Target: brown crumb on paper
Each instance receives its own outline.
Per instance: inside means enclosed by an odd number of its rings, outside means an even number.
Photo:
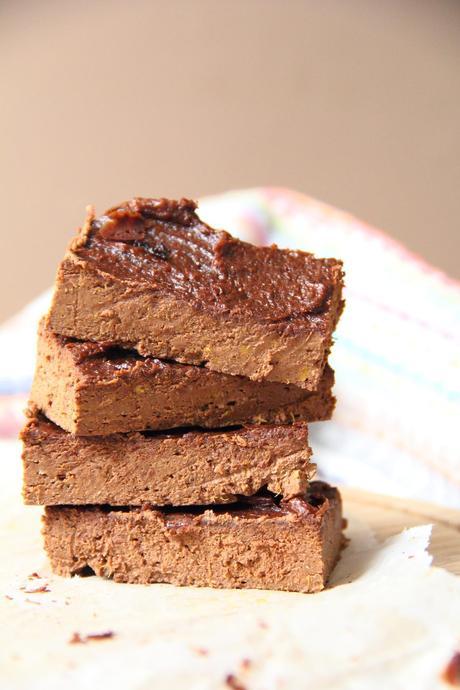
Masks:
[[[103,631],[105,632],[97,633],[93,633],[86,635],[86,640],[96,640],[109,639],[114,637],[114,632],[112,631]]]
[[[114,638],[115,634],[113,631],[104,631],[99,633],[90,633],[86,635],[82,636],[79,632],[74,632],[72,636],[69,641],[69,644],[84,644],[90,641],[96,641]]]
[[[43,583],[45,584],[29,585],[19,588],[26,593],[30,594],[41,593],[46,593],[50,592],[50,590],[47,583]]]
[[[251,660],[248,658],[244,658],[241,662],[241,667],[246,670],[250,668],[252,664]]]
[[[456,652],[451,659],[444,670],[442,677],[444,681],[452,686],[456,687],[460,687],[460,652]]]
[[[195,648],[194,650],[198,655],[202,656],[206,656],[209,654],[209,650],[208,650],[204,648]]]
[[[74,632],[72,636],[69,641],[69,644],[77,644],[84,643],[84,641],[78,632]]]
[[[245,686],[242,685],[239,681],[234,674],[228,674],[226,677],[225,681],[227,686],[233,690],[246,690]]]
[[[50,592],[49,584],[46,579],[40,576],[37,572],[33,572],[27,576],[27,583],[19,587],[19,589],[27,594],[44,593]]]

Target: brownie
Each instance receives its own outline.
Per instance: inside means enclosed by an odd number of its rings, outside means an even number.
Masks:
[[[45,508],[44,531],[45,546],[54,572],[65,576],[94,573],[120,582],[143,583],[163,582],[178,585],[209,586],[219,588],[254,588],[314,592],[323,589],[338,557],[342,543],[342,524],[341,501],[338,491],[321,482],[314,482],[304,496],[281,501],[270,495],[256,496],[226,507],[221,506],[163,509],[147,506],[141,508],[83,507],[58,506]]]
[[[174,363],[115,349],[109,345],[78,341],[53,334],[42,322],[39,331],[37,365],[30,399],[46,416],[67,431],[80,435],[103,435],[122,432],[169,429],[177,427],[196,426],[215,428],[247,423],[288,423],[296,420],[310,422],[331,418],[335,402],[331,391],[334,381],[333,371],[326,365],[318,390],[310,392],[293,385],[264,381],[258,382],[242,377],[215,372],[203,367]]]
[[[205,365],[211,370],[249,378],[295,384],[311,391],[318,388],[331,344],[333,332],[342,308],[342,263],[334,259],[319,259],[308,253],[271,247],[257,247],[234,238],[223,230],[214,230],[198,219],[195,202],[184,199],[177,201],[136,198],[111,209],[97,219],[91,211],[84,226],[72,243],[59,269],[49,320],[51,330],[64,336],[99,342],[110,342],[124,348],[135,349],[141,354],[196,365]]]
[[[76,436],[64,431],[39,414],[31,417],[22,433],[24,478],[23,492],[25,503],[43,505],[76,504],[141,505],[146,502],[162,505],[179,505],[233,502],[238,495],[252,495],[264,486],[287,497],[304,492],[315,467],[310,461],[311,451],[308,445],[308,433],[306,424],[246,427],[222,431],[182,431],[166,433],[150,432],[88,437]]]

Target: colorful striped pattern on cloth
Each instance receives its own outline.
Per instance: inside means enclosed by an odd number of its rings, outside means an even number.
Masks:
[[[369,227],[353,217],[307,197],[284,189],[262,188],[228,193],[203,199],[199,211],[204,220],[257,244],[272,244],[311,251],[319,256],[333,256],[343,259],[346,273],[346,309],[338,328],[331,362],[336,371],[338,405],[332,422],[312,425],[312,443],[321,476],[331,481],[389,494],[427,500],[460,508],[460,455],[455,426],[460,418],[460,285],[422,261],[384,234]],[[44,295],[0,330],[0,435],[17,434],[20,416],[32,374],[36,321],[45,308],[49,295]]]

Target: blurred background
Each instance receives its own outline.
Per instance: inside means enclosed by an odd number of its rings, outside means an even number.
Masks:
[[[460,2],[456,0],[155,0],[0,1],[1,60],[0,159],[0,188],[2,216],[0,282],[0,320],[9,316],[51,283],[67,242],[83,217],[86,204],[93,203],[99,211],[132,195],[197,197],[236,188],[264,185],[287,186],[344,209],[381,228],[454,277],[460,277]]]

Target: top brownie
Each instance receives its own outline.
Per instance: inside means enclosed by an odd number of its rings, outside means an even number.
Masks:
[[[331,336],[341,311],[342,264],[334,259],[318,259],[307,253],[268,247],[257,247],[234,238],[226,232],[214,230],[202,222],[196,214],[196,204],[188,200],[175,201],[137,198],[111,209],[97,219],[91,212],[85,225],[72,243],[60,267],[48,325],[55,333],[84,340],[109,342],[150,355],[191,364],[205,364],[211,369],[226,373],[299,385],[314,391],[319,383],[331,343]]]

